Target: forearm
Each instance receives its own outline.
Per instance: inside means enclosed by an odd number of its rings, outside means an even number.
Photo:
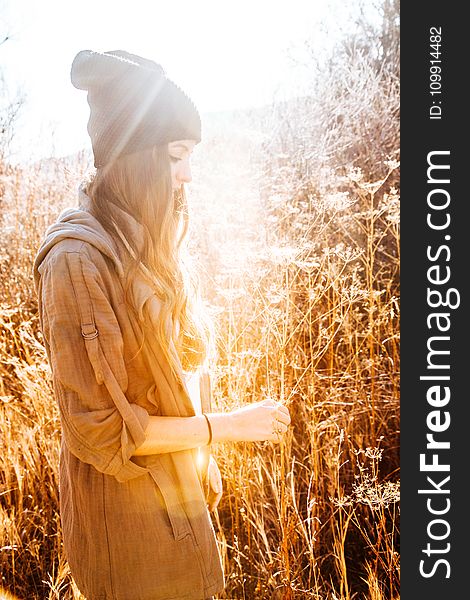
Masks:
[[[203,415],[188,417],[151,416],[145,432],[146,440],[132,454],[137,456],[142,455],[157,454],[180,451],[206,445],[209,439],[209,431],[207,421]],[[221,413],[208,414],[212,429],[212,442],[232,441],[230,414]]]

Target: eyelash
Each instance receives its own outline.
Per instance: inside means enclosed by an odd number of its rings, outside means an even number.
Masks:
[[[170,161],[173,162],[177,162],[182,160],[182,159],[178,157],[170,156]]]

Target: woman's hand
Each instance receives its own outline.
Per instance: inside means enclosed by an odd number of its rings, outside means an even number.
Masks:
[[[213,442],[266,441],[279,443],[289,427],[291,420],[288,408],[279,402],[268,399],[258,402],[249,404],[227,413],[211,413],[207,415],[211,425]]]
[[[219,503],[222,496],[222,478],[217,463],[211,454],[209,461],[207,474],[208,490],[206,501],[210,512],[214,511]]]
[[[275,443],[279,443],[286,432],[290,424],[291,420],[288,408],[279,402],[270,399],[247,405],[230,413],[232,437],[233,441],[270,441]]]

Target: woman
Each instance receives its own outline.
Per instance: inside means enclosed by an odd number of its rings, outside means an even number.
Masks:
[[[209,511],[215,510],[222,493],[221,476],[209,449],[212,442],[263,441],[279,442],[291,422],[287,408],[269,399],[226,413],[211,412],[211,390],[207,365],[211,340],[210,327],[199,306],[197,286],[183,259],[182,244],[188,228],[184,184],[190,181],[190,154],[201,138],[201,120],[193,103],[154,62],[119,50],[105,53],[82,51],[73,60],[71,75],[73,86],[87,91],[90,110],[88,129],[92,143],[96,173],[79,191],[78,207],[65,210],[48,230],[35,258],[34,273],[42,331],[53,377],[54,394],[59,404],[62,430],[60,462],[60,511],[65,553],[77,585],[88,600],[161,600],[206,599],[224,589],[224,575]]]

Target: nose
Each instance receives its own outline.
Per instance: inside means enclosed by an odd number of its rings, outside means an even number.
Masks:
[[[184,160],[179,163],[179,167],[177,173],[177,180],[181,183],[190,183],[192,180],[191,170],[189,160]]]

